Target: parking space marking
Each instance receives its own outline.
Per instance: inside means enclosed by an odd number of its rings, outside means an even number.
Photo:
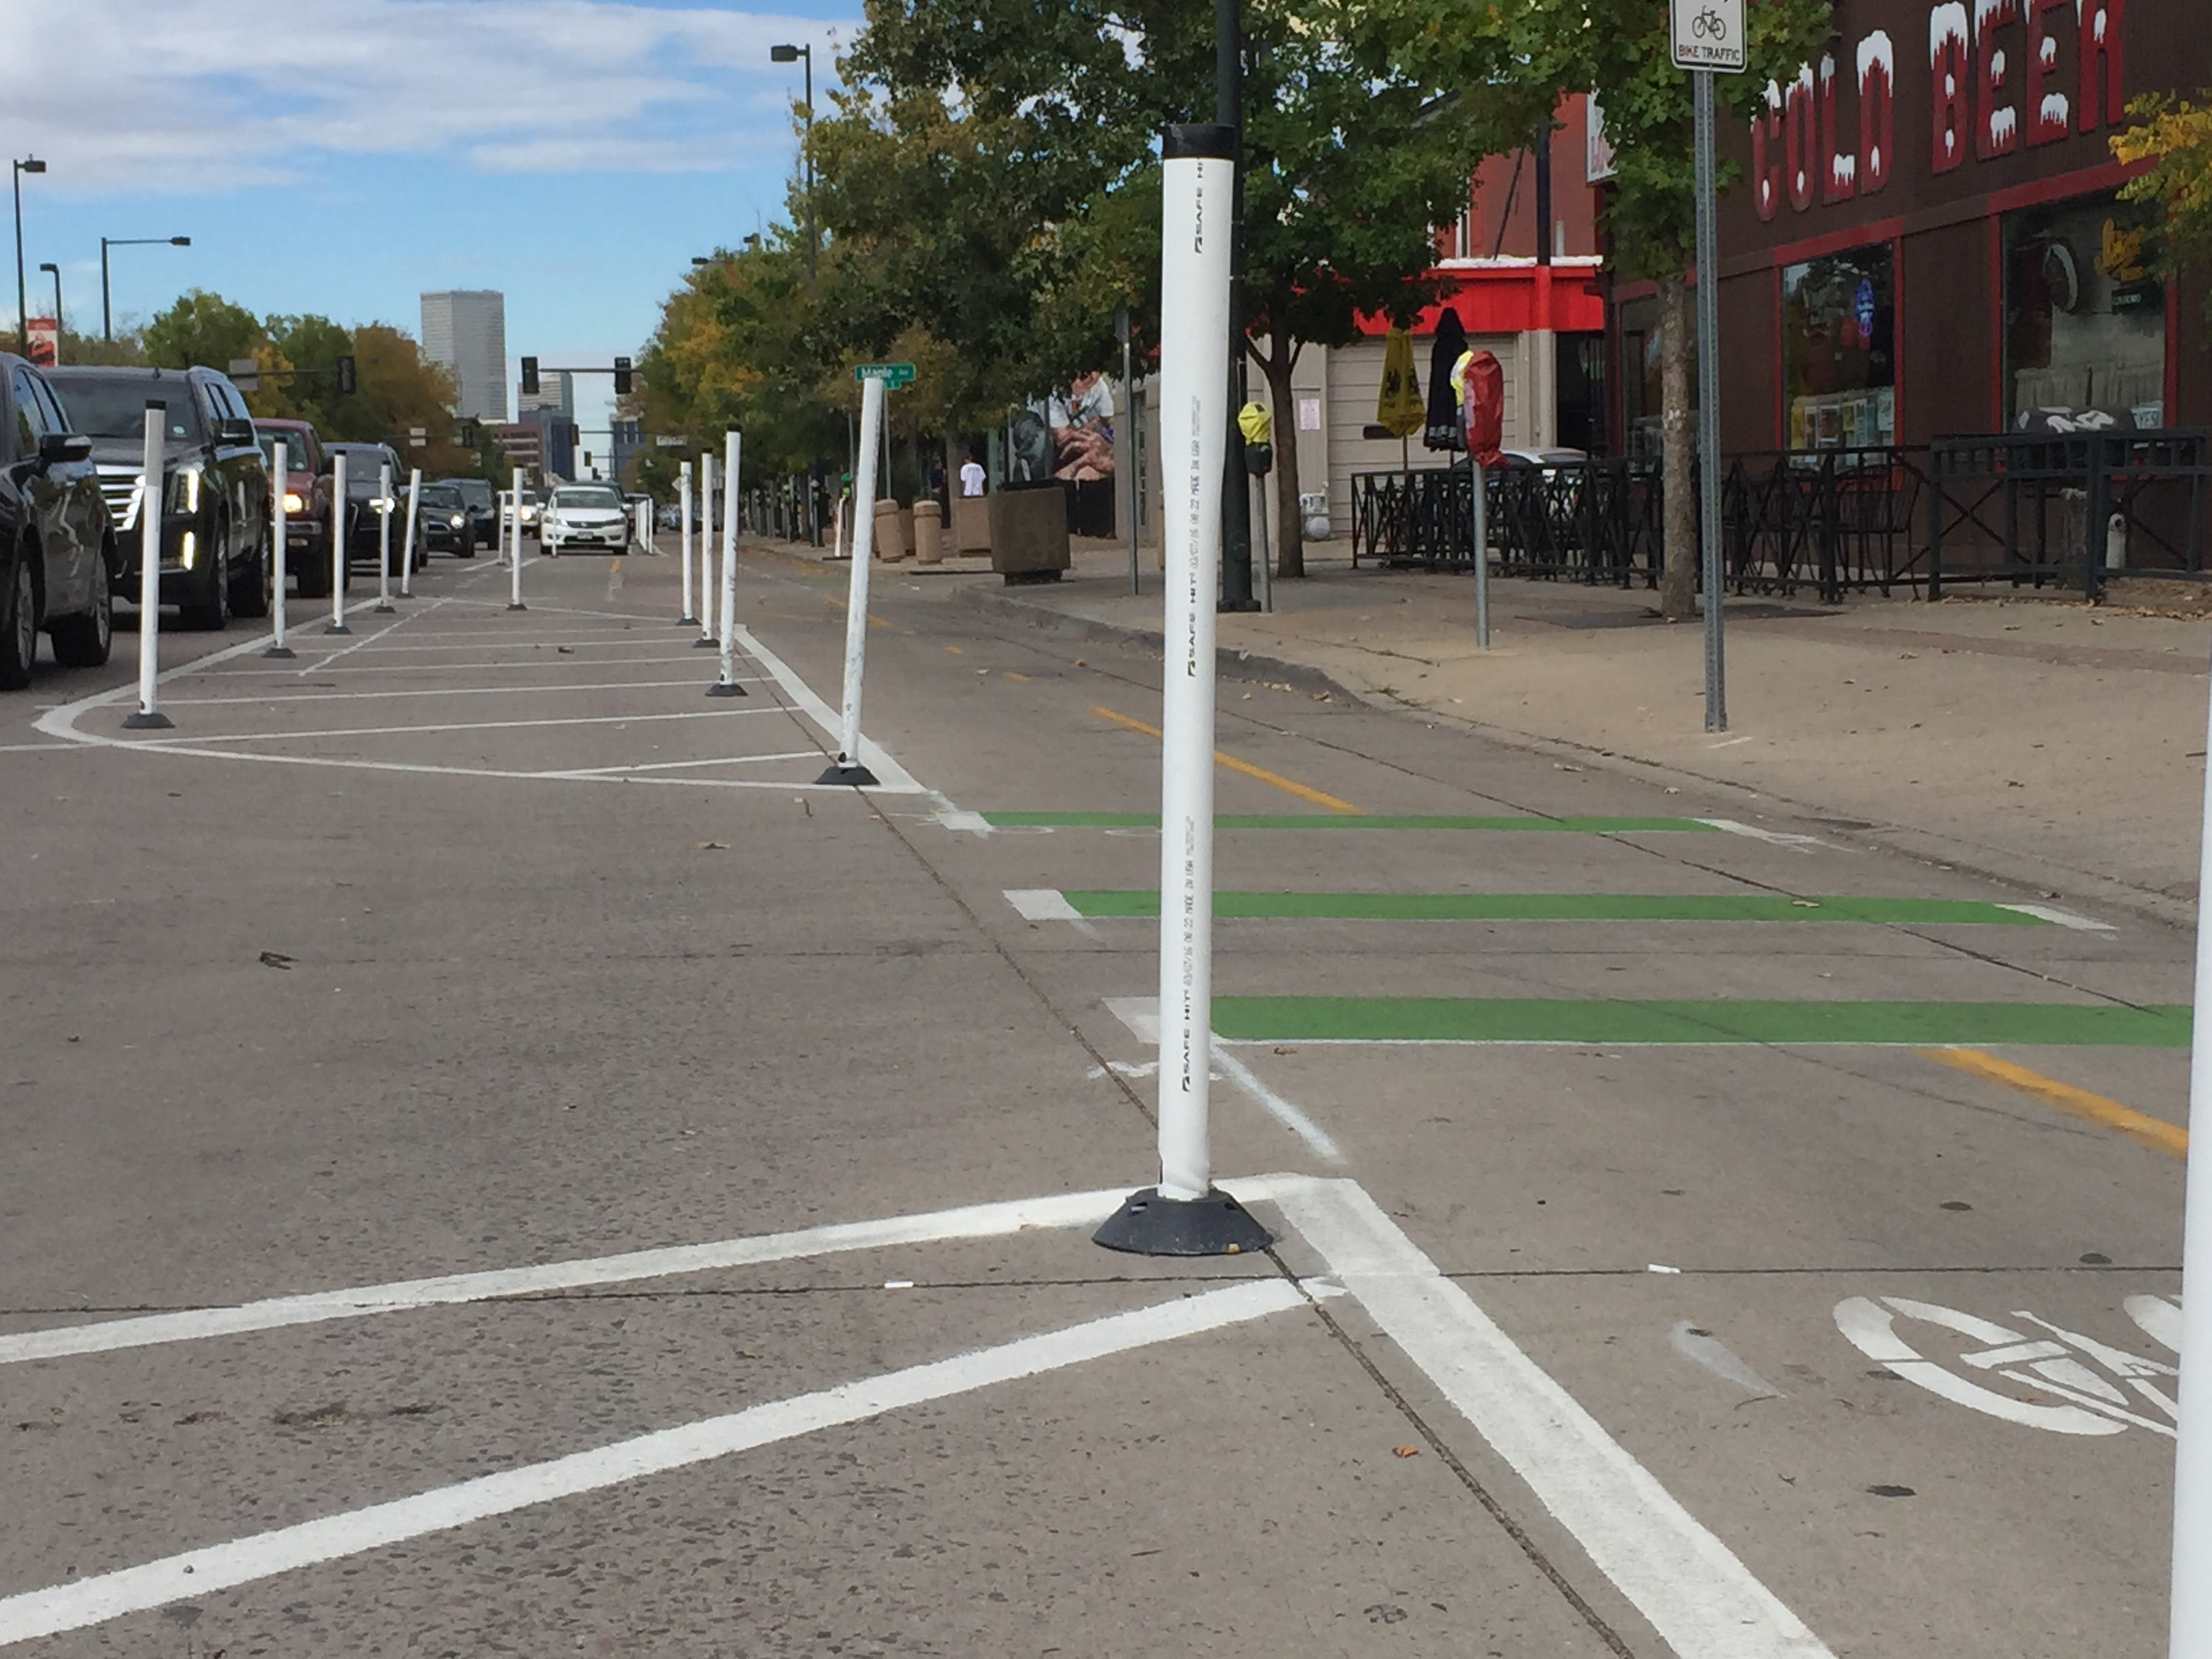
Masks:
[[[1923,1056],[1941,1064],[2012,1088],[2072,1116],[2112,1129],[2151,1149],[2175,1158],[2186,1158],[2189,1139],[2186,1128],[2140,1112],[2109,1098],[2048,1077],[2018,1064],[1969,1047],[1924,1048]]]
[[[395,725],[362,728],[327,728],[310,730],[222,733],[204,737],[143,739],[137,746],[149,748],[190,743],[207,744],[282,741],[304,739],[607,725],[624,726],[652,722],[769,715],[784,713],[781,708],[769,707],[756,708],[665,711],[584,717],[548,717],[502,720]]]
[[[493,696],[538,699],[550,695],[589,692],[684,689],[697,689],[703,682],[696,678],[673,681],[619,682],[540,686],[510,685],[421,689],[366,689],[359,690],[270,693],[248,696],[162,698],[163,708],[227,706],[282,706],[297,702],[447,696]],[[743,677],[745,684],[763,684],[759,677]],[[144,746],[143,739],[131,746]]]
[[[1216,763],[1223,768],[1263,782],[1333,813],[1358,814],[1362,809],[1347,801],[1218,750],[1213,752]],[[1102,705],[1093,705],[1090,712],[1114,724],[1161,739],[1162,729]]]
[[[341,668],[325,667],[321,663],[300,670],[234,669],[222,677],[227,679],[303,678],[315,672],[350,675],[476,672],[581,665],[563,663],[556,653],[518,660],[427,664],[414,663],[355,665]],[[682,654],[631,658],[591,658],[590,665],[595,668],[622,665],[649,665],[692,662],[695,659]]]
[[[1350,1179],[1281,1175],[1227,1182],[1243,1202],[1279,1205],[1285,1227],[1319,1256],[1322,1273],[1295,1281],[1267,1261],[1263,1275],[606,1445],[0,1600],[0,1646],[58,1634],[818,1431],[1346,1297],[1358,1300],[1401,1355],[1420,1370],[1677,1652],[1705,1659],[1829,1659],[1829,1650],[1544,1369],[1531,1358]],[[36,1333],[53,1358],[416,1307],[830,1251],[1091,1224],[1121,1199],[1117,1190],[1042,1198],[501,1273],[476,1274]]]

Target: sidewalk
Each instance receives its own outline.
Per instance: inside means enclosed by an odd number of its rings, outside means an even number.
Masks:
[[[1493,578],[1492,650],[1474,647],[1473,582],[1467,575],[1355,569],[1324,548],[1304,581],[1277,583],[1274,614],[1219,618],[1221,647],[1316,671],[1358,698],[1407,707],[1500,737],[1583,751],[1615,764],[1745,790],[1746,814],[1778,807],[1844,840],[1869,840],[2067,896],[2118,905],[2180,923],[2193,916],[2211,623],[2127,610],[2067,600],[1960,597],[1933,606],[1915,599],[1858,595],[1832,611],[1808,601],[1730,600],[1727,621],[1728,732],[1704,732],[1702,628],[1660,622],[1650,592]],[[979,601],[1030,616],[1157,636],[1161,590],[1153,549],[1146,550],[1143,594],[1129,595],[1126,546],[1081,547],[1069,578],[1054,586],[1005,589],[987,575],[975,588]]]

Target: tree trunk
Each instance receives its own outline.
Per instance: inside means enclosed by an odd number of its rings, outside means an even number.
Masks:
[[[1273,422],[1273,477],[1275,494],[1273,530],[1276,538],[1276,575],[1282,580],[1304,578],[1303,520],[1297,507],[1299,481],[1295,404],[1291,379],[1297,352],[1285,328],[1270,328],[1269,355],[1259,360],[1268,388]]]
[[[1658,284],[1662,312],[1662,478],[1664,513],[1660,604],[1661,615],[1671,621],[1691,619],[1696,613],[1698,545],[1695,493],[1692,477],[1694,417],[1690,392],[1690,307],[1686,277],[1675,275],[1662,278]]]

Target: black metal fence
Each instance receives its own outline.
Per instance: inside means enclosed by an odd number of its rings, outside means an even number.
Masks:
[[[1925,587],[1936,598],[1945,582],[2074,583],[2094,595],[2114,575],[2201,573],[2208,471],[2206,434],[2181,430],[1941,440],[1936,444],[1729,455],[1722,484],[1723,558],[1731,592],[1786,596],[1808,591],[1833,604],[1849,592]],[[1501,574],[1622,586],[1656,586],[1662,564],[1665,507],[1662,468],[1653,459],[1595,459],[1559,466],[1508,465],[1488,474],[1489,559]],[[1353,475],[1352,561],[1442,569],[1469,568],[1473,545],[1470,473],[1465,466]]]

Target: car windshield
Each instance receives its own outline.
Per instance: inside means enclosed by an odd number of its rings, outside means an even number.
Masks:
[[[424,486],[420,496],[421,504],[424,507],[450,510],[460,507],[463,504],[459,492],[451,487]]]
[[[313,453],[309,442],[304,434],[296,431],[273,431],[258,430],[257,437],[265,461],[274,466],[274,446],[281,441],[286,445],[288,471],[307,471]]]
[[[365,449],[351,446],[335,447],[334,453],[344,453],[348,469],[347,494],[349,498],[374,496],[380,486],[381,469],[386,459],[380,451],[372,448]]]
[[[167,414],[167,436],[173,441],[198,441],[201,438],[198,418],[188,386],[180,380],[155,380],[143,376],[100,377],[70,375],[54,377],[50,383],[63,399],[75,431],[100,440],[143,437],[145,411],[150,402],[159,401]]]
[[[581,508],[620,511],[622,504],[620,495],[611,488],[574,487],[559,489],[553,493],[551,504],[555,508],[575,509]]]

